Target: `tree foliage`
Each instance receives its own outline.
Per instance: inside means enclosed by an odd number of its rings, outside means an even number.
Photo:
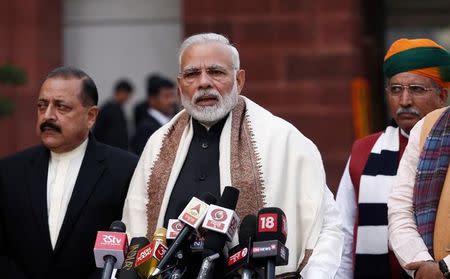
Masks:
[[[0,85],[18,86],[23,85],[26,81],[26,75],[25,71],[18,67],[11,64],[0,65]],[[2,92],[0,92],[0,117],[12,114],[14,112],[15,106],[14,102],[9,98],[5,96],[2,96]],[[10,87],[1,86],[2,90]]]

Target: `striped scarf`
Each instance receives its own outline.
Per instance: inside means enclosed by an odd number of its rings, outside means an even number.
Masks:
[[[448,108],[440,117],[433,127],[426,139],[419,161],[414,189],[413,200],[413,204],[415,211],[415,217],[418,230],[430,252],[433,256],[433,237],[437,208],[449,164],[450,154],[450,111]]]
[[[358,221],[355,258],[355,278],[390,278],[390,267],[388,249],[388,239],[387,200],[395,177],[397,172],[399,157],[399,136],[400,130],[393,121],[380,136],[372,148],[361,176],[358,199]]]

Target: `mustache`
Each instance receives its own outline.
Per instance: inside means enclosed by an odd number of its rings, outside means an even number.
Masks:
[[[415,108],[411,107],[406,108],[402,107],[400,107],[396,112],[397,115],[404,114],[402,113],[416,114],[414,115],[420,116],[420,114]]]
[[[61,128],[62,127],[58,126],[52,122],[49,122],[47,121],[40,124],[40,131],[42,132],[47,128],[48,128],[55,131],[59,133],[61,133]]]
[[[195,104],[200,98],[209,97],[216,97],[219,101],[221,96],[220,93],[213,89],[204,89],[202,90],[198,90],[194,95],[192,99],[192,100]]]

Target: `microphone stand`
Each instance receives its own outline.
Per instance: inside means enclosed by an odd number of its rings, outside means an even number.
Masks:
[[[215,253],[215,254],[209,256],[205,258],[200,269],[197,279],[207,279],[212,278],[212,276],[211,271],[215,264],[214,261],[220,257],[220,255],[219,253]]]
[[[242,278],[243,279],[251,279],[252,277],[252,271],[248,269],[244,269],[242,273],[241,279]]]
[[[181,279],[186,270],[186,267],[182,263],[184,255],[182,250],[180,250],[176,253],[175,258],[177,258],[177,263],[174,268],[170,276],[170,279]]]
[[[106,255],[104,259],[105,259],[105,263],[101,279],[110,279],[113,271],[115,262],[117,261],[115,257],[110,255]]]
[[[266,264],[266,269],[265,271],[266,275],[266,279],[274,279],[275,277],[275,263],[274,259],[269,259]]]

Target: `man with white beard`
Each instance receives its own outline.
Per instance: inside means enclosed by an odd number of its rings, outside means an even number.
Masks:
[[[340,228],[340,219],[335,207],[332,195],[326,186],[323,165],[320,154],[314,144],[289,123],[273,115],[247,98],[240,95],[245,81],[245,71],[240,69],[239,53],[224,36],[209,33],[193,35],[182,43],[179,54],[178,90],[184,109],[150,138],[143,152],[131,182],[124,208],[123,217],[131,237],[146,235],[149,239],[157,227],[167,226],[168,219],[176,218],[191,198],[209,192],[219,197],[225,186],[232,185],[241,190],[236,210],[241,219],[248,214],[255,214],[263,207],[279,207],[286,213],[288,232],[286,245],[289,249],[289,261],[287,265],[276,268],[276,273],[286,278],[333,278],[339,265],[343,242],[343,234]],[[190,266],[190,274],[184,278],[193,278],[198,272],[194,261]],[[213,278],[221,278],[225,272],[218,271]]]

